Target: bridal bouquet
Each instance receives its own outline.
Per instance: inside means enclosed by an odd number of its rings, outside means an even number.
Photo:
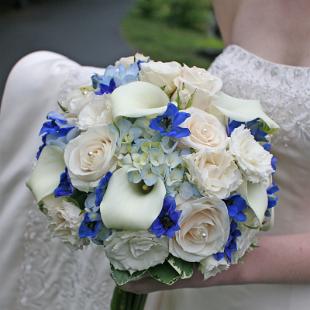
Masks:
[[[41,211],[47,216],[51,233],[75,249],[82,249],[92,242],[101,247],[110,261],[112,277],[119,286],[146,276],[168,285],[192,276],[196,265],[207,279],[239,262],[246,252],[255,246],[255,237],[259,231],[268,229],[273,223],[273,208],[277,202],[277,186],[273,183],[272,176],[276,168],[276,159],[270,152],[270,137],[279,126],[265,114],[258,100],[244,100],[231,97],[221,91],[222,81],[202,68],[183,66],[176,62],[156,62],[138,54],[132,57],[122,58],[114,65],[107,67],[103,75],[94,74],[89,81],[89,85],[79,85],[66,93],[59,101],[59,112],[50,112],[40,131],[42,143],[37,154],[37,162],[27,184],[33,193]],[[145,298],[116,290],[112,303],[112,309],[142,309]]]

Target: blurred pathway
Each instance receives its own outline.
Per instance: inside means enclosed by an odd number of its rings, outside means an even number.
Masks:
[[[134,1],[132,0],[43,0],[30,4],[22,10],[7,10],[0,13],[0,98],[1,98],[6,78],[11,68],[16,62],[20,58],[30,52],[43,49],[60,53],[82,64],[89,65],[104,66],[113,62],[121,56],[128,55],[132,52],[127,44],[121,36],[120,31],[120,23],[123,17],[127,13]]]

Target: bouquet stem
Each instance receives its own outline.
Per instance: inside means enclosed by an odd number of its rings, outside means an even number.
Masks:
[[[114,290],[114,291],[111,303],[111,310],[143,310],[146,302],[147,296],[147,294],[136,294],[128,292],[121,290],[117,285]]]

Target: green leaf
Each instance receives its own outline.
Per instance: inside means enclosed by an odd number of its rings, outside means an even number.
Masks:
[[[149,269],[149,273],[152,278],[162,283],[169,285],[171,285],[178,281],[181,277],[181,276],[167,261],[164,263],[156,266]]]
[[[123,270],[119,270],[115,269],[111,264],[111,275],[113,279],[119,287],[120,286],[124,285],[127,283],[131,281],[137,280],[141,278],[146,272],[146,270],[142,271],[138,271],[132,274],[131,274],[127,271]]]
[[[167,261],[174,270],[180,275],[181,279],[186,279],[191,278],[194,272],[194,267],[193,263],[187,262],[179,258],[175,257],[171,255],[167,260]]]
[[[87,193],[80,191],[76,189],[75,189],[73,194],[71,196],[67,197],[65,197],[66,200],[73,203],[77,206],[82,210],[86,209],[85,208],[84,204],[87,197]]]

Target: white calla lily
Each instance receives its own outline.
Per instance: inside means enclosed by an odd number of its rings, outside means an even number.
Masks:
[[[115,229],[138,230],[147,230],[158,216],[159,215],[163,205],[163,201],[166,194],[166,190],[163,182],[160,178],[149,192],[145,193],[135,184],[129,182],[126,168],[121,168],[114,172],[110,180],[106,191],[100,206],[100,210],[103,221],[106,227]]]
[[[164,113],[166,109],[169,102],[169,97],[159,87],[147,82],[137,81],[118,87],[110,96],[112,110],[113,120],[121,116],[126,117],[136,117],[134,118],[145,116]]]
[[[212,100],[212,104],[222,113],[226,116],[236,121],[247,122],[259,118],[263,120],[270,128],[278,129],[279,125],[270,118],[263,110],[259,100],[251,100],[236,98],[223,93],[224,92],[220,92],[213,96]]]
[[[59,185],[60,179],[60,175],[65,169],[63,150],[55,146],[47,145],[43,150],[38,160],[29,180],[27,181],[27,185],[33,193],[35,197],[37,202],[39,202],[46,197],[54,192],[55,188]]]
[[[268,197],[266,187],[264,184],[260,183],[253,183],[244,181],[244,183],[240,186],[239,190],[241,195],[245,198],[250,208],[251,208],[255,215],[260,225],[262,225],[265,217],[265,213],[267,209],[268,205]]]

